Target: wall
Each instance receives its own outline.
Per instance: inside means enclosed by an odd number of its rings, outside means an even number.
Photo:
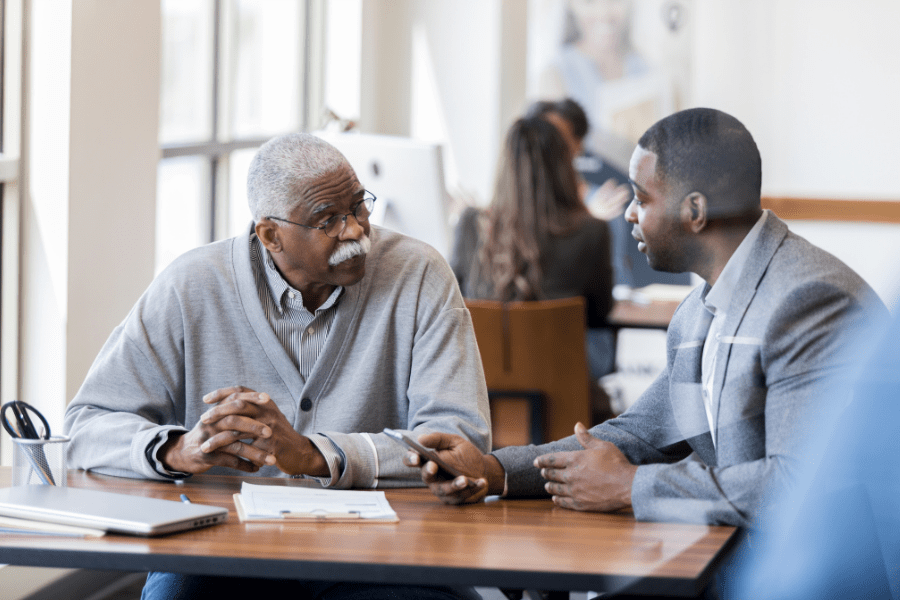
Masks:
[[[61,431],[65,404],[74,396],[99,349],[114,327],[122,320],[153,275],[159,81],[160,3],[156,2],[113,2],[106,0],[32,0],[30,58],[27,116],[28,134],[24,150],[30,165],[24,184],[27,190],[23,199],[21,383],[21,398],[41,408],[56,431]]]
[[[403,135],[445,143],[447,184],[452,190],[461,189],[483,203],[488,198],[493,184],[494,168],[502,137],[510,123],[523,110],[525,101],[526,3],[518,0],[445,0],[426,2],[383,0],[364,0],[363,7],[362,92],[360,127],[363,131]]]
[[[896,139],[900,132],[900,59],[900,36],[896,35],[900,18],[900,4],[892,0],[872,0],[862,3],[849,0],[696,0],[697,36],[695,51],[695,104],[719,107],[743,119],[757,139],[764,158],[764,194],[771,195],[850,198],[900,199],[900,178],[896,177]]]
[[[900,177],[896,176],[899,157],[896,142],[900,134],[900,36],[896,35],[900,18],[900,3],[890,0],[872,0],[862,3],[849,0],[695,0],[696,36],[695,44],[694,105],[721,108],[740,118],[754,135],[763,157],[763,195],[851,199],[900,200]],[[798,232],[839,257],[863,275],[890,304],[896,299],[897,258],[900,254],[900,228],[884,225],[803,222],[790,225]]]

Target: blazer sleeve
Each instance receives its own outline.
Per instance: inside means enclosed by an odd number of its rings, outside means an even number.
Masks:
[[[668,369],[666,369],[627,411],[621,415],[591,428],[590,433],[595,437],[614,443],[632,464],[644,464],[658,462],[672,462],[688,455],[690,448],[677,428],[673,426],[671,406],[668,396]],[[504,468],[506,475],[507,496],[548,496],[543,487],[545,482],[538,469],[533,466],[534,459],[547,453],[583,450],[574,435],[548,444],[514,447],[507,447],[494,451],[494,455]]]

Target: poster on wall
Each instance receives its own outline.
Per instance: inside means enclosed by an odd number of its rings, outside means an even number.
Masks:
[[[528,83],[530,98],[552,100],[571,96],[585,109],[592,126],[585,147],[594,154],[602,156],[625,172],[633,148],[641,134],[657,120],[689,105],[691,84],[692,16],[693,0],[529,0]]]

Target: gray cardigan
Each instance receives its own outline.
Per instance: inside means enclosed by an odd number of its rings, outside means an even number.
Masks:
[[[437,251],[417,240],[372,226],[372,245],[363,280],[345,289],[330,334],[308,380],[304,381],[268,324],[259,301],[249,255],[250,227],[242,236],[200,247],[178,258],[154,280],[122,324],[114,329],[65,415],[65,429],[72,438],[68,456],[69,466],[129,477],[161,478],[144,451],[166,439],[169,431],[191,429],[207,408],[201,397],[216,389],[239,384],[269,395],[301,434],[324,433],[346,454],[345,470],[334,487],[422,485],[417,470],[402,466],[403,448],[380,432],[385,426],[417,432],[440,431],[463,435],[483,451],[490,449],[490,423],[485,383],[472,325],[450,268]],[[262,467],[257,476],[283,475],[276,467]],[[298,408],[305,397],[313,402],[309,412]],[[208,472],[247,475],[216,467]]]
[[[849,351],[864,328],[887,319],[887,310],[870,287],[848,267],[829,254],[790,232],[784,222],[770,214],[750,255],[732,299],[721,334],[716,362],[717,404],[714,410],[718,444],[714,448],[701,394],[700,367],[702,348],[712,317],[699,300],[705,285],[694,290],[677,309],[667,333],[667,367],[627,412],[590,430],[594,436],[614,443],[633,464],[639,465],[631,491],[636,519],[748,526],[772,492],[794,478],[801,461],[801,443],[815,425],[818,402],[830,380],[851,365],[854,358]],[[542,446],[504,448],[494,453],[507,471],[509,495],[546,495],[539,472],[531,465],[535,457],[548,452],[582,449],[573,436]]]

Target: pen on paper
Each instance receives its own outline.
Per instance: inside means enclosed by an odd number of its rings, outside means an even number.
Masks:
[[[180,498],[183,503],[191,503],[191,501],[186,494],[182,494],[181,493]]]

